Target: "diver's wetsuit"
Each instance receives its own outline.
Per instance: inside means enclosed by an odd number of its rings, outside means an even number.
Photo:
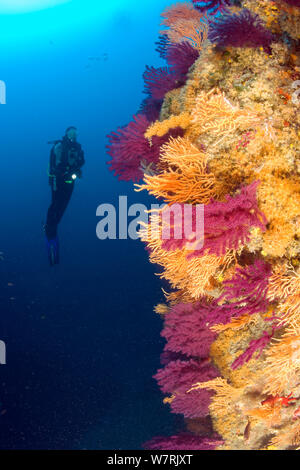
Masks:
[[[66,135],[62,141],[58,141],[51,151],[50,160],[49,183],[52,190],[52,202],[48,210],[47,219],[45,226],[45,231],[48,241],[54,241],[57,237],[57,227],[67,207],[73,192],[75,182],[72,178],[72,175],[81,176],[81,168],[84,164],[84,154],[80,144],[75,141],[71,141]]]
[[[74,181],[67,183],[65,182],[64,178],[56,177],[56,187],[55,191],[52,184],[52,202],[48,210],[47,219],[45,229],[46,235],[49,240],[54,239],[57,235],[57,228],[67,207],[73,192],[74,186]]]

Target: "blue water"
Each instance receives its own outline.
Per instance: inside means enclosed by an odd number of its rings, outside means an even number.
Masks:
[[[72,0],[63,5],[37,12],[10,15],[0,14],[0,78],[7,84],[7,105],[0,105],[1,145],[0,197],[1,218],[0,251],[4,253],[4,260],[0,262],[0,337],[7,345],[7,365],[0,366],[0,449],[139,449],[144,441],[158,434],[170,434],[182,426],[181,420],[168,412],[158,388],[152,377],[159,365],[159,355],[164,345],[160,337],[161,319],[153,313],[153,305],[163,300],[160,281],[154,274],[158,268],[149,264],[142,242],[129,240],[98,240],[96,236],[96,207],[102,203],[117,203],[119,195],[128,195],[129,201],[149,203],[146,195],[134,192],[131,184],[118,182],[108,170],[105,155],[106,134],[129,121],[142,100],[142,74],[146,64],[157,66],[161,64],[154,47],[159,28],[159,13],[169,2],[163,0],[108,2]],[[83,179],[77,183],[70,205],[59,228],[61,244],[61,261],[60,266],[49,269],[42,227],[50,200],[50,191],[46,173],[49,155],[48,140],[60,138],[69,125],[77,126],[86,159]]]

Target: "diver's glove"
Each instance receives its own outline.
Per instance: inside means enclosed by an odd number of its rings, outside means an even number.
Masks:
[[[54,266],[55,264],[59,264],[59,241],[57,236],[53,239],[48,239],[46,236],[46,240],[48,255],[50,266]]]

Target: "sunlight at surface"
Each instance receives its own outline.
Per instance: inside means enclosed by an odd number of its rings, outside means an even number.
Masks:
[[[61,4],[66,3],[73,0],[0,0],[0,14],[13,14],[24,13],[36,10],[41,10]]]
[[[28,42],[32,42],[35,48],[38,44],[37,40],[44,38],[51,40],[56,40],[60,36],[68,37],[73,35],[78,36],[83,31],[89,30],[91,25],[95,25],[103,31],[109,26],[109,22],[113,19],[116,14],[121,14],[124,9],[127,10],[135,4],[132,0],[126,3],[122,0],[107,1],[97,0],[0,0],[0,47],[4,46],[17,47],[22,50]]]

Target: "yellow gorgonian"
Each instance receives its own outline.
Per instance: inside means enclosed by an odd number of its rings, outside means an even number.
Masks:
[[[169,118],[165,120],[161,121],[157,121],[149,126],[145,134],[145,138],[151,141],[152,136],[157,136],[161,137],[168,133],[172,129],[177,127],[181,127],[182,129],[186,129],[190,126],[191,122],[190,112],[184,112],[178,115],[173,115]]]
[[[160,223],[161,211],[158,211],[151,214],[149,224],[143,224],[140,233],[141,240],[145,242],[150,252],[149,258],[151,263],[159,265],[162,271],[157,274],[160,278],[166,279],[169,283],[172,289],[179,291],[179,299],[180,297],[180,292],[185,292],[185,296],[190,299],[198,299],[205,295],[212,295],[215,288],[215,282],[213,279],[217,272],[225,266],[231,264],[234,258],[231,251],[227,252],[224,256],[220,256],[206,253],[202,256],[197,256],[190,258],[191,252],[188,248],[169,250],[163,248],[162,232],[162,227]]]
[[[203,46],[204,41],[207,39],[209,26],[207,16],[202,14],[190,4],[186,3],[178,3],[165,9],[161,16],[163,17],[162,25],[168,26],[168,29],[161,31],[161,34],[167,36],[171,43],[180,43],[185,41],[189,42],[192,46],[200,52]]]
[[[159,166],[166,169],[157,175],[144,175],[144,184],[140,185],[135,185],[136,191],[146,190],[151,194],[157,197],[162,197],[167,202],[187,203],[194,204],[207,204],[216,193],[215,189],[216,183],[214,176],[207,171],[207,158],[204,152],[201,151],[188,140],[180,137],[176,139],[171,138],[170,141],[161,148],[161,154]]]
[[[268,297],[271,301],[279,300],[279,304],[277,308],[277,311],[280,316],[280,324],[289,324],[295,327],[300,326],[300,270],[295,268],[289,263],[285,263],[284,265],[275,267],[273,274],[269,280]]]
[[[226,98],[225,94],[218,89],[213,89],[208,92],[202,91],[198,93],[195,103],[195,106],[191,113],[193,126],[197,129],[199,136],[203,134],[209,135],[210,139],[215,141],[211,145],[217,146],[222,142],[232,143],[236,138],[236,132],[243,131],[256,127],[260,123],[260,118],[251,109],[241,109],[238,105],[234,105]]]
[[[299,384],[300,364],[300,331],[299,327],[289,327],[285,333],[278,339],[274,339],[274,343],[270,347],[267,352],[266,365],[264,371],[264,378],[265,382],[264,393],[276,396],[280,396],[291,393],[289,392]]]

